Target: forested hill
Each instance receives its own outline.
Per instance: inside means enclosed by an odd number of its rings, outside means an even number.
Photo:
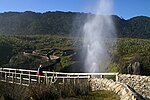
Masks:
[[[67,34],[71,33],[75,34],[79,34],[79,31],[82,27],[87,17],[87,15],[92,16],[93,16],[93,14],[85,13],[65,12],[61,12],[59,11],[53,12],[37,13],[29,11],[25,11],[27,12],[10,12],[0,13],[0,34]],[[140,16],[135,17],[128,20],[126,20],[117,16],[112,15],[113,19],[116,25],[118,37],[135,37],[146,38],[150,38],[150,17]]]

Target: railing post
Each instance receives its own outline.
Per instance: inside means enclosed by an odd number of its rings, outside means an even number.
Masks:
[[[52,76],[51,79],[50,84],[52,84],[52,78],[53,80]]]
[[[102,78],[102,75],[100,75],[100,78]]]
[[[78,84],[79,82],[79,73],[78,75]]]
[[[74,79],[74,86],[75,84],[75,77]]]
[[[63,80],[63,85],[65,81],[64,82],[64,77]]]
[[[0,68],[0,72],[1,74],[0,78],[2,81],[2,68]]]
[[[20,84],[22,84],[22,73],[20,73]]]
[[[56,76],[57,78],[57,74],[56,72]]]
[[[90,79],[90,75],[88,75],[88,81]]]
[[[31,82],[30,70],[29,72],[29,76],[28,74],[29,78],[29,83],[28,84],[32,83]]]
[[[14,78],[15,80],[13,81],[16,81],[16,71],[15,69],[15,74]]]
[[[7,80],[7,72],[3,72],[5,73],[5,83]]]
[[[47,71],[45,74],[45,82],[47,85],[48,81],[47,76]]]
[[[70,85],[70,75],[67,75],[67,81]]]
[[[10,80],[10,69],[8,75],[8,80]]]
[[[118,82],[118,72],[116,75],[116,82]]]
[[[14,84],[14,73],[12,73],[12,81]]]
[[[38,76],[38,83],[40,83],[40,76]]]

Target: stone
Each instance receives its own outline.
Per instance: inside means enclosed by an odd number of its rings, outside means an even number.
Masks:
[[[127,75],[123,74],[122,76],[120,73],[119,77],[121,81],[119,82],[124,83],[128,85],[132,88],[138,93],[144,97],[149,98],[150,99],[149,95],[150,97],[150,76],[146,76],[134,75]]]
[[[123,81],[119,82],[115,82],[111,80],[105,79],[98,79],[94,80],[94,79],[89,82],[91,82],[92,90],[110,90],[116,93],[120,96],[121,100],[139,100],[137,99],[136,98],[137,95],[135,95],[134,91],[130,90],[130,88],[127,88],[129,87],[125,84],[124,83],[128,82],[129,85],[132,84],[132,86],[136,86],[136,84],[134,83],[138,83],[133,81],[135,81],[135,80],[139,79],[139,75],[138,78],[133,77],[134,76],[128,75],[129,76],[131,77],[131,80],[130,78],[129,80],[126,76],[126,75],[121,76],[120,74],[119,77],[124,79],[120,79]],[[136,90],[140,90],[137,88],[140,88],[141,84],[139,84],[139,81],[138,84],[136,88],[138,89]],[[142,84],[145,86],[146,86],[146,84]],[[124,76],[126,78],[123,78]],[[135,79],[133,79],[132,78],[136,78]]]
[[[115,88],[114,92],[115,90],[115,94],[116,93],[120,92],[122,89],[122,85],[120,85],[116,88]]]

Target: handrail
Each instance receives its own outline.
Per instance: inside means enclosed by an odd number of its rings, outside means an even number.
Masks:
[[[55,74],[66,75],[117,75],[120,73],[71,73],[57,72],[43,71],[43,73],[51,74]],[[31,70],[21,69],[7,68],[1,68],[4,70],[12,70],[16,71],[14,70],[18,71],[31,72],[38,72],[35,70]]]
[[[11,83],[21,84],[21,85],[26,83],[23,82],[27,81],[29,82],[25,85],[28,85],[32,83],[32,82],[36,82],[40,83],[42,81],[40,80],[45,80],[46,83],[49,83],[50,80],[50,83],[53,83],[57,81],[57,79],[62,79],[64,84],[64,80],[66,79],[68,80],[73,79],[75,84],[75,79],[87,79],[92,78],[96,76],[100,76],[100,78],[103,78],[104,75],[114,75],[116,77],[116,81],[118,81],[118,74],[120,73],[69,73],[57,72],[43,71],[43,75],[41,76],[37,76],[36,73],[38,71],[34,70],[19,69],[11,68],[0,68],[0,80],[2,81],[6,81],[4,82],[9,81]],[[17,80],[19,81],[16,81]]]

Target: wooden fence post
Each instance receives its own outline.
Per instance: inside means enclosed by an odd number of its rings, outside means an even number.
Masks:
[[[10,80],[10,69],[8,75],[8,80]]]
[[[1,74],[0,80],[1,79],[2,81],[2,68],[0,68]]]
[[[67,75],[67,81],[70,85],[70,75]]]
[[[45,74],[45,84],[47,84],[48,83],[47,72]]]
[[[16,81],[16,69],[15,72],[14,81]]]
[[[75,79],[74,77],[74,86],[76,84]]]
[[[103,75],[100,75],[100,78],[103,78]]]
[[[29,72],[29,76],[28,74],[29,78],[29,83],[28,84],[32,83],[31,82],[30,70]]]
[[[38,83],[40,83],[41,79],[40,81],[40,76],[38,76]]]
[[[5,83],[7,80],[7,72],[3,72],[5,73]]]
[[[79,83],[79,74],[78,76],[78,85]]]
[[[63,85],[65,82],[64,77],[63,79]]]
[[[20,73],[20,84],[22,84],[22,73]]]
[[[14,84],[14,73],[12,73],[12,81]]]
[[[118,74],[116,74],[116,82],[118,82]]]

